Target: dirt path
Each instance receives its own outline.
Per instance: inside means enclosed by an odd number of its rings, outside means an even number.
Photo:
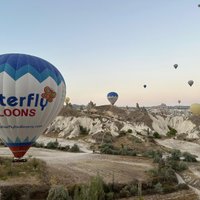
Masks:
[[[149,178],[146,172],[151,169],[155,166],[151,159],[145,158],[134,157],[126,156],[119,156],[98,154],[88,153],[71,153],[53,150],[38,148],[31,148],[27,153],[26,157],[35,157],[45,161],[50,168],[51,173],[55,182],[60,178],[62,183],[66,180],[66,183],[71,183],[84,182],[90,180],[91,176],[95,176],[98,174],[103,177],[106,182],[112,182],[113,180],[119,183],[126,183],[136,179],[143,181]],[[12,156],[8,148],[2,147],[0,150],[0,155],[8,156]]]

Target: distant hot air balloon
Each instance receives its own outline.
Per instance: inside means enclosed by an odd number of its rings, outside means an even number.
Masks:
[[[143,85],[144,88],[148,87],[146,86],[148,85]]]
[[[181,100],[178,100],[179,105],[181,102]]]
[[[196,103],[195,103],[190,106],[190,110],[192,113],[192,114],[196,115],[200,115],[200,104]]]
[[[191,87],[192,86],[194,82],[193,80],[189,80],[188,83]]]
[[[118,98],[118,94],[115,92],[111,92],[107,94],[107,98],[109,102],[113,105],[114,105]]]
[[[59,71],[50,63],[40,58],[34,56],[22,54],[4,54],[0,56],[0,137],[4,143],[8,146],[14,155],[15,158],[22,158],[27,151],[36,140],[45,130],[49,124],[56,116],[63,106],[66,93],[66,88],[64,80]]]
[[[174,65],[175,70],[178,66],[178,64],[174,64]]]

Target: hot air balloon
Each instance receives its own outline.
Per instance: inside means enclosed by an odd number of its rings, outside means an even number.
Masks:
[[[146,86],[148,85],[143,85],[144,88],[148,87]]]
[[[189,80],[188,83],[191,87],[192,86],[194,82],[193,80]]]
[[[50,63],[40,58],[34,56],[22,54],[4,54],[0,56],[0,137],[5,144],[10,148],[15,158],[21,159],[36,140],[45,130],[49,124],[57,115],[63,106],[66,94],[66,88],[64,79],[58,70]]]
[[[113,105],[114,105],[118,98],[118,94],[115,92],[111,92],[107,94],[107,98],[109,102]]]
[[[179,105],[181,102],[181,100],[178,100]]]
[[[178,64],[174,64],[174,65],[175,70],[178,66]]]
[[[190,106],[190,110],[192,113],[192,114],[196,115],[200,115],[200,104],[196,103],[195,103]]]

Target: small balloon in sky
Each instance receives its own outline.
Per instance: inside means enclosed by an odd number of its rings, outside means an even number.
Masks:
[[[193,80],[189,80],[188,83],[191,87],[194,83],[194,81]]]
[[[108,101],[112,104],[110,105],[114,105],[118,98],[118,94],[115,92],[110,92],[107,94],[107,97]]]
[[[179,105],[181,102],[181,100],[178,100]]]
[[[142,86],[145,88],[148,86],[146,84]]]
[[[5,144],[10,148],[15,158],[22,158],[31,146],[45,130],[49,124],[58,114],[63,106],[66,94],[66,89],[65,82],[60,72],[50,63],[38,57],[22,54],[18,54],[6,54],[0,55],[0,137]]]
[[[178,66],[178,64],[174,64],[174,65],[175,70]]]

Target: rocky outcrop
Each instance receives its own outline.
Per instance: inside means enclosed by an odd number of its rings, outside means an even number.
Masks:
[[[46,130],[45,134],[49,134],[52,132],[56,133],[58,137],[65,138],[75,138],[81,135],[87,135],[92,137],[87,138],[95,138],[91,136],[103,135],[106,133],[108,133],[115,137],[119,136],[122,133],[127,133],[143,140],[145,136],[153,134],[154,132],[158,132],[161,135],[165,136],[171,127],[177,131],[177,135],[183,135],[187,138],[199,138],[199,131],[200,119],[191,117],[190,113],[186,110],[182,111],[174,110],[168,110],[163,115],[163,111],[158,109],[148,110],[140,108],[136,109],[124,109],[113,106],[101,106],[93,108],[96,112],[82,111],[78,111],[80,112],[70,110],[66,115],[58,116]]]

